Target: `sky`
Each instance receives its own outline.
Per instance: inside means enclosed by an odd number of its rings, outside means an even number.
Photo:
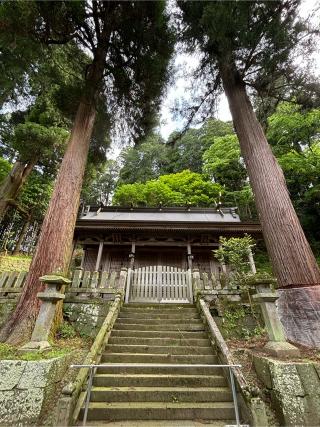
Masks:
[[[188,74],[192,74],[192,70],[196,68],[198,64],[198,59],[196,56],[182,55],[178,55],[175,59],[175,66],[177,66],[178,70],[174,79],[174,84],[168,88],[167,92],[161,107],[160,116],[160,132],[163,138],[167,139],[170,134],[175,130],[181,129],[182,125],[182,121],[174,118],[170,110],[177,99],[183,97],[187,99],[190,97],[190,86],[192,88],[192,82],[191,77],[187,77],[181,70],[181,67],[185,68],[188,72]],[[311,15],[311,22],[319,22],[320,17],[319,0],[303,0],[301,5],[300,14],[306,18]],[[218,119],[225,121],[231,120],[231,115],[226,97],[223,94],[220,99],[215,117]],[[313,57],[314,63],[314,70],[316,74],[320,76],[320,47]],[[313,12],[317,9],[317,12]]]

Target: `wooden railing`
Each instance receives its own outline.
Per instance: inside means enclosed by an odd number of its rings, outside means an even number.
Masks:
[[[74,298],[76,297],[83,298],[87,297],[94,298],[107,298],[109,294],[116,294],[118,287],[120,274],[117,272],[99,272],[83,271],[82,269],[78,269],[73,272],[71,285],[67,288],[66,295],[66,299]],[[21,293],[27,274],[27,272],[2,272],[0,275],[0,300],[14,299]]]
[[[176,301],[181,302],[185,302],[192,301],[192,297],[191,280],[195,281],[195,276],[198,277],[196,286],[200,291],[220,290],[222,293],[228,289],[223,286],[217,277],[213,274],[208,274],[204,272],[199,272],[187,270],[183,270],[177,267],[165,266],[148,266],[128,271],[128,289],[126,301],[139,302],[172,302]],[[72,274],[72,284],[67,288],[66,295],[67,300],[73,299],[92,298],[109,299],[110,295],[115,294],[118,288],[120,275],[119,272],[111,272],[85,271],[81,269],[76,269]],[[28,272],[2,272],[0,275],[0,301],[6,299],[14,299],[20,294]]]
[[[27,273],[28,272],[2,272],[0,275],[0,300],[3,299],[14,298],[21,293],[22,289]]]

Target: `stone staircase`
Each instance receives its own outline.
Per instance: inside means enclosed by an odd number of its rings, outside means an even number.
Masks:
[[[217,425],[234,424],[234,408],[230,389],[221,368],[199,367],[144,367],[138,365],[134,367],[117,367],[99,368],[94,376],[88,413],[88,425],[93,424],[121,420],[212,420]],[[218,360],[195,306],[188,304],[151,304],[125,304],[122,308],[102,357],[101,363],[170,364],[217,364]]]

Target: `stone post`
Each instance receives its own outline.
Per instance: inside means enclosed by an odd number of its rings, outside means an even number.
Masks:
[[[299,349],[286,341],[284,331],[277,312],[276,303],[278,297],[277,293],[271,290],[271,285],[276,281],[273,279],[263,279],[255,278],[253,284],[256,288],[257,293],[253,296],[253,300],[259,303],[261,308],[265,326],[267,330],[269,341],[264,347],[265,351],[274,356],[291,356],[295,357],[300,355]]]
[[[198,295],[201,290],[201,282],[200,273],[198,268],[194,268],[192,272],[192,285],[194,297],[195,301],[196,300]]]
[[[125,291],[127,278],[128,270],[126,267],[122,267],[120,273],[118,288],[118,290],[122,292],[124,294]]]
[[[71,281],[64,277],[56,275],[47,275],[40,278],[40,281],[45,283],[46,287],[43,292],[39,292],[37,295],[41,302],[40,310],[33,331],[30,342],[24,345],[20,350],[24,352],[39,351],[47,350],[51,348],[51,345],[48,341],[50,332],[55,314],[57,302],[62,300],[66,297],[61,291],[62,287],[71,283]]]
[[[252,273],[255,274],[257,273],[255,264],[253,254],[251,248],[249,248],[248,255],[248,259],[250,267]]]

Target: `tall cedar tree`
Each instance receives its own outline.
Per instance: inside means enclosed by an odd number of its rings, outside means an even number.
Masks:
[[[155,112],[159,106],[161,93],[168,76],[168,64],[173,48],[173,37],[168,28],[168,20],[164,12],[165,2],[82,1],[32,2],[4,3],[8,9],[7,22],[1,24],[2,28],[25,31],[25,36],[34,38],[45,44],[63,44],[74,41],[87,51],[91,51],[92,60],[85,71],[85,83],[67,148],[59,171],[51,201],[46,215],[27,279],[16,309],[1,332],[1,338],[13,343],[21,342],[29,338],[39,308],[39,304],[36,296],[41,287],[39,280],[41,275],[53,272],[67,273],[71,256],[73,233],[79,205],[80,194],[93,127],[96,115],[96,105],[100,94],[105,93],[115,109],[113,113],[125,117],[128,127],[136,137],[154,124]],[[24,28],[19,23],[19,18],[24,22]],[[6,15],[2,12],[2,21]]]
[[[265,241],[275,274],[280,288],[295,287],[306,287],[306,299],[309,292],[320,301],[320,294],[315,287],[312,292],[309,286],[320,284],[320,271],[291,202],[282,170],[273,154],[260,124],[257,119],[247,92],[248,87],[260,92],[281,78],[289,83],[294,77],[291,59],[294,47],[308,31],[297,15],[299,0],[287,0],[285,1],[248,1],[178,2],[182,15],[182,28],[183,40],[189,49],[199,49],[202,53],[202,60],[199,73],[207,84],[206,89],[208,98],[217,93],[222,86],[227,97],[235,128],[254,194]],[[292,311],[297,303],[294,299],[287,302]],[[284,298],[289,298],[292,293],[283,292]]]

